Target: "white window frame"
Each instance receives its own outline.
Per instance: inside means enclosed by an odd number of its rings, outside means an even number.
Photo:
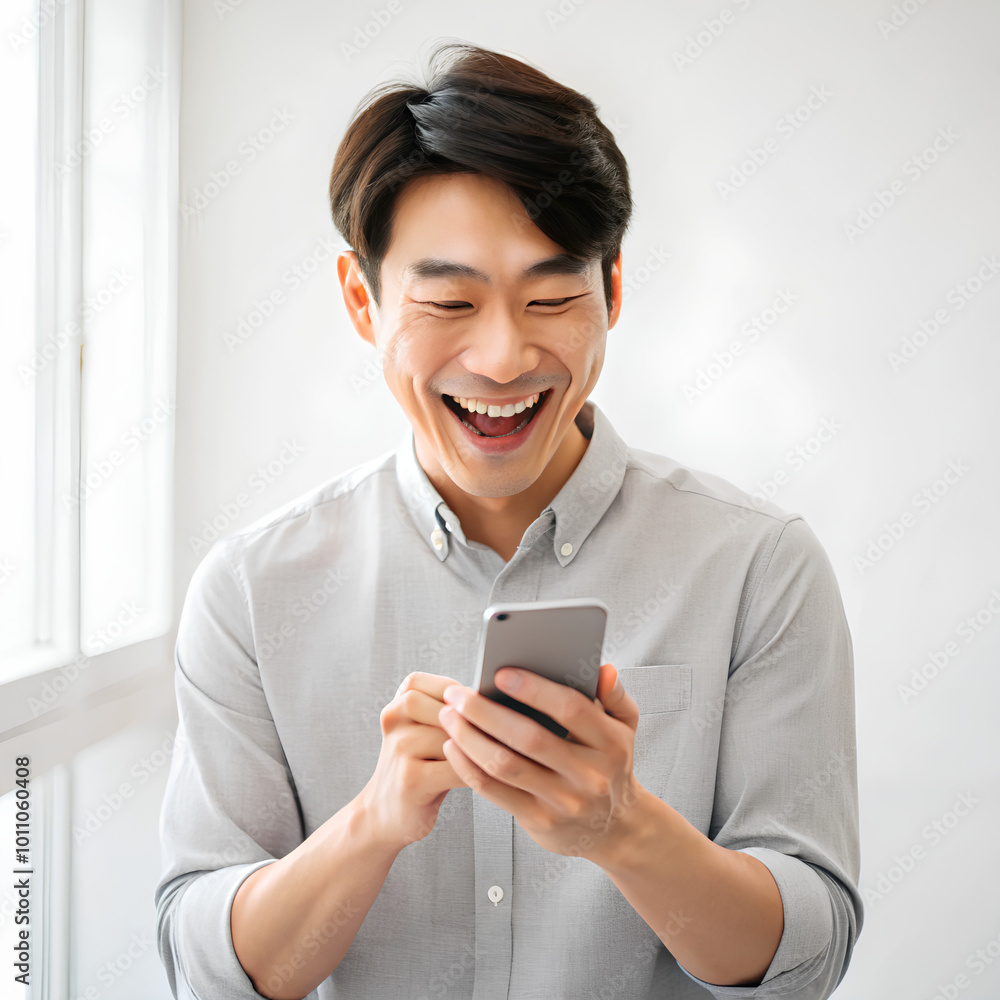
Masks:
[[[122,694],[122,684],[131,689],[136,675],[159,666],[149,678],[155,683],[170,649],[165,637],[173,623],[171,558],[158,558],[150,568],[156,600],[144,628],[108,652],[85,656],[81,622],[81,506],[59,503],[60,498],[80,495],[81,455],[87,452],[81,417],[81,368],[86,362],[86,345],[82,334],[52,358],[36,375],[36,490],[37,576],[34,647],[0,663],[0,742],[11,739]],[[38,77],[36,344],[41,346],[76,320],[85,292],[83,285],[85,237],[83,211],[86,168],[61,173],[54,168],[60,156],[80,142],[85,126],[85,58],[87,6],[99,6],[101,0],[35,0]],[[146,320],[142,334],[154,346],[160,386],[167,377],[173,396],[176,322],[178,181],[178,125],[180,94],[181,0],[130,0],[148,4],[153,17],[162,18],[162,33],[149,40],[152,58],[166,66],[167,78],[158,96],[157,138],[168,162],[156,162],[156,182],[147,187],[144,210],[153,219],[158,242],[145,245],[141,278]],[[169,540],[164,551],[172,551],[173,519],[172,419],[170,423],[171,458],[158,466],[169,495],[156,529]],[[6,789],[6,775],[0,781],[0,793]]]

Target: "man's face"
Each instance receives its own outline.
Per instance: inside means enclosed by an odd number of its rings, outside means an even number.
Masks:
[[[380,351],[385,381],[413,427],[417,459],[433,482],[442,471],[458,488],[475,497],[503,497],[523,492],[535,482],[572,431],[574,418],[595,385],[603,364],[607,331],[617,320],[620,304],[620,256],[615,266],[615,296],[610,317],[606,306],[599,260],[538,265],[565,252],[533,224],[514,192],[497,180],[470,172],[421,177],[408,183],[397,198],[390,246],[382,264],[382,307],[365,296],[353,251],[342,254],[338,266],[346,295],[353,284],[355,298],[348,302],[357,331]],[[474,403],[515,408],[513,416],[470,413]],[[534,406],[521,409],[521,402],[541,392]],[[466,398],[465,408],[451,397]]]

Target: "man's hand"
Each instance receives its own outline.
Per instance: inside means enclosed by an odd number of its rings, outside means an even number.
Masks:
[[[543,848],[557,854],[582,856],[597,861],[614,848],[617,823],[642,791],[632,772],[635,734],[639,717],[638,705],[625,691],[612,664],[601,665],[596,702],[579,691],[526,670],[504,667],[495,676],[497,687],[523,703],[544,712],[567,729],[571,738],[563,739],[525,715],[456,683],[443,690],[445,705],[438,715],[449,737],[442,750],[458,776],[476,792],[512,814],[527,833]]]
[[[448,736],[441,727],[438,717],[445,688],[456,683],[451,677],[414,671],[404,679],[391,702],[382,709],[380,718],[383,740],[375,771],[360,795],[371,821],[374,834],[379,841],[398,850],[426,836],[433,829],[441,803],[451,788],[464,787],[466,782],[458,776],[441,748]]]

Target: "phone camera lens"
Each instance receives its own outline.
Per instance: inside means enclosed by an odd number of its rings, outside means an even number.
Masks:
[[[505,613],[501,613],[496,615],[496,620],[501,621],[506,620],[507,618],[507,614]]]

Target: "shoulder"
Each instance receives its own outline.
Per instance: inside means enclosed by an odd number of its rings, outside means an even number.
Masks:
[[[377,515],[383,501],[396,496],[395,449],[348,469],[262,516],[248,525],[216,542],[196,569],[192,584],[210,585],[210,581],[231,577],[246,595],[252,588],[253,579],[262,575],[281,575],[283,568],[292,571],[304,561],[314,561],[318,556],[329,559],[336,552],[339,542],[356,530],[360,519]]]
[[[802,515],[784,510],[762,493],[749,493],[721,476],[685,465],[670,457],[630,447],[626,478],[633,492],[654,496],[657,503],[668,503],[693,515],[711,519],[721,519],[735,525],[752,522],[777,538],[783,526]]]

